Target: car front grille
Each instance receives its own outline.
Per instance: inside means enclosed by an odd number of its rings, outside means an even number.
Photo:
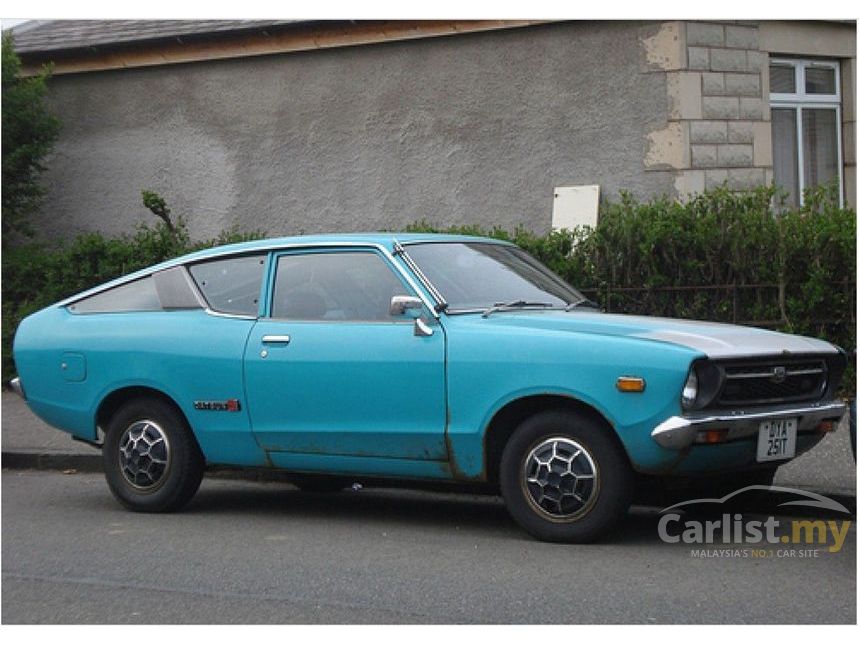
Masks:
[[[818,400],[826,391],[828,371],[826,362],[820,359],[782,360],[777,358],[763,361],[723,364],[724,375],[723,384],[716,402],[720,407],[744,404],[770,404],[788,402],[802,402]]]

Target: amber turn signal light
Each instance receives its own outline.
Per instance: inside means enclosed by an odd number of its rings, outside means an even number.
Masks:
[[[645,389],[645,379],[638,377],[619,377],[616,382],[617,389],[622,392],[643,392]]]
[[[725,441],[727,436],[727,430],[723,429],[711,429],[704,432],[704,443],[711,444],[721,443]]]

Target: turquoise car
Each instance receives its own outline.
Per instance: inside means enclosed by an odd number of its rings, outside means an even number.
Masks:
[[[727,479],[736,487],[771,481],[777,467],[815,445],[843,414],[845,405],[834,397],[846,362],[844,351],[820,340],[725,324],[607,314],[514,244],[478,237],[419,234],[368,234],[270,239],[205,250],[139,271],[59,302],[26,318],[17,329],[13,352],[19,376],[12,384],[40,419],[102,450],[107,483],[119,502],[132,510],[156,512],[179,509],[195,495],[207,464],[280,469],[304,489],[338,489],[361,477],[484,483],[500,491],[513,518],[536,538],[584,543],[604,536],[625,514],[641,477]]]

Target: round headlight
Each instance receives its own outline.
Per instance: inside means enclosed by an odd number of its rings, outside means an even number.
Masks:
[[[698,393],[698,381],[695,370],[691,369],[683,389],[681,400],[682,405],[685,409],[689,409],[695,404]]]

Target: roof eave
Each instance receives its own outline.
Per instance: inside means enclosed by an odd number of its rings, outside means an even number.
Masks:
[[[89,47],[20,52],[23,74],[38,74],[45,63],[51,63],[53,75],[166,65],[307,51],[445,36],[522,27],[551,22],[543,20],[464,20],[460,21],[308,21],[271,28],[200,34],[185,38],[173,37]]]

